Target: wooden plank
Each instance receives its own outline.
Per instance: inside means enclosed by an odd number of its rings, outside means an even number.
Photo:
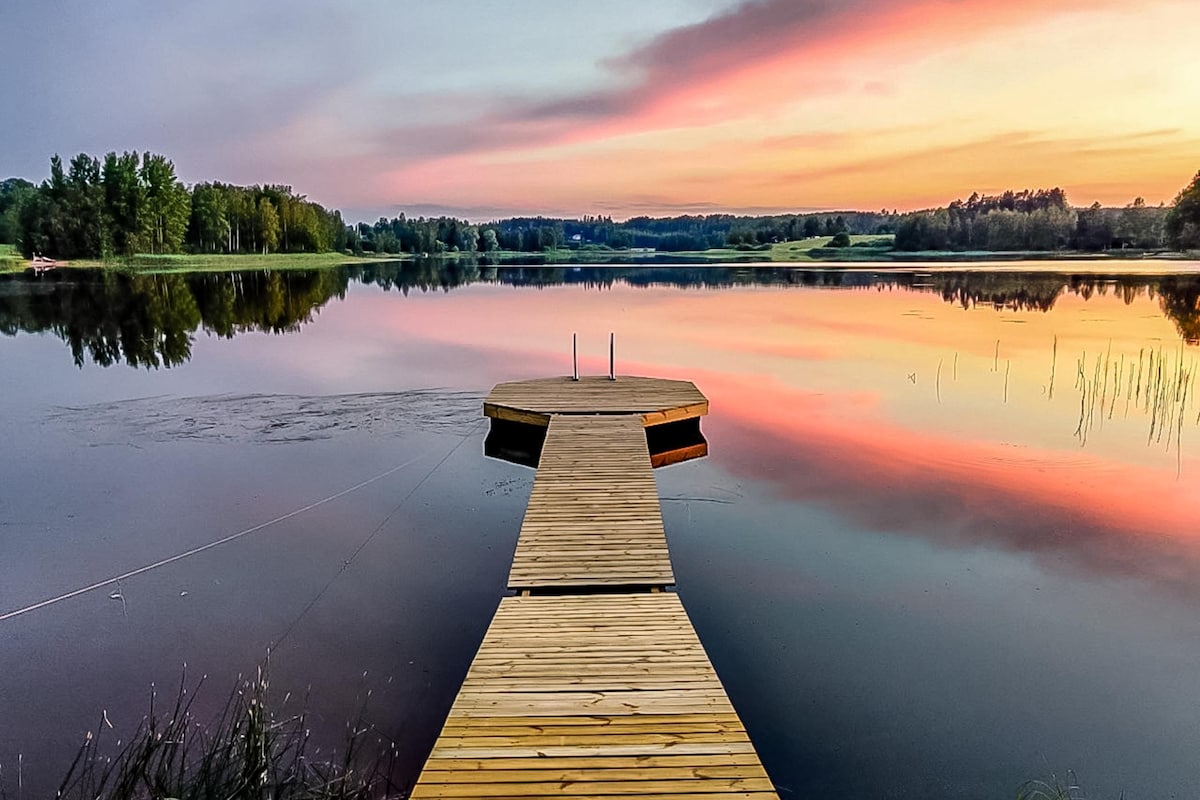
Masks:
[[[654,780],[701,778],[745,778],[748,772],[746,765],[714,766],[707,765],[664,767],[600,767],[567,769],[553,767],[560,760],[552,759],[550,764],[534,769],[505,769],[503,775],[497,775],[498,770],[470,769],[450,769],[445,776],[439,776],[439,782],[445,784],[473,784],[489,782],[536,782],[623,781],[648,777]],[[767,777],[764,770],[759,777]]]
[[[487,417],[542,427],[548,426],[550,415],[532,412],[517,408],[489,403],[484,403],[484,412]]]
[[[455,758],[431,758],[426,762],[425,769],[428,773],[441,772],[461,773],[473,770],[492,772],[512,770],[544,770],[549,774],[564,770],[582,770],[639,768],[643,770],[700,767],[725,767],[746,768],[744,774],[754,773],[754,767],[761,768],[756,755],[752,753],[738,754],[685,754],[673,753],[668,755],[602,756],[564,757],[546,758],[538,756],[532,757],[500,757],[485,759]]]
[[[708,793],[732,791],[771,791],[773,788],[768,778],[714,777],[678,778],[670,780],[658,780],[642,775],[640,780],[600,781],[550,781],[531,783],[443,783],[426,785],[419,793],[414,790],[412,798],[429,797],[438,798],[461,797],[476,798],[509,796],[530,797],[560,797],[566,789],[576,796],[636,795],[669,793]]]

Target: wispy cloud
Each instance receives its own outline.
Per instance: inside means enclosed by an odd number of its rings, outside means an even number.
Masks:
[[[601,7],[540,1],[498,11],[468,0],[449,0],[439,5],[380,4],[368,13],[334,13],[313,0],[220,1],[178,7],[141,0],[35,2],[16,0],[0,11],[0,25],[17,39],[36,41],[63,19],[72,19],[72,45],[49,59],[18,59],[0,90],[0,106],[21,123],[0,130],[0,173],[42,177],[50,153],[132,148],[167,151],[187,179],[290,182],[323,203],[386,213],[398,203],[420,202],[452,210],[654,213],[916,205],[989,185],[1006,169],[1017,183],[1122,189],[1143,178],[1148,199],[1191,174],[1178,163],[1200,135],[1200,117],[1189,100],[1195,84],[1181,32],[1200,16],[1189,0],[1149,0],[1135,11],[1119,0],[689,0],[612,0]],[[433,35],[456,20],[456,47],[442,47]],[[1145,57],[1158,53],[1176,66],[1168,71]]]
[[[892,95],[896,87],[881,78],[848,85],[825,60],[844,57],[882,45],[918,50],[947,34],[965,38],[986,36],[993,28],[1026,23],[1033,8],[1044,14],[1103,6],[1112,0],[1014,0],[1005,4],[988,0],[749,0],[698,23],[664,32],[645,43],[601,62],[616,80],[612,87],[565,93],[549,99],[511,97],[467,122],[431,127],[402,127],[388,133],[380,144],[392,141],[401,152],[441,156],[555,145],[582,139],[620,135],[652,126],[667,127],[710,124],[727,114],[760,113],[763,100],[776,104],[804,97],[857,92],[875,96]],[[743,73],[762,83],[756,97],[726,97],[720,84]],[[772,86],[770,75],[754,75],[755,67],[788,58],[794,67],[778,74],[786,83]],[[831,143],[814,133],[814,147]],[[798,67],[806,58],[811,61],[808,75]]]

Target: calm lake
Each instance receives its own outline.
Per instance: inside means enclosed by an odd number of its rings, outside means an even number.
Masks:
[[[483,456],[482,396],[497,381],[570,373],[571,332],[579,333],[582,372],[606,373],[608,332],[616,332],[617,372],[693,380],[711,401],[708,458],[656,471],[679,593],[782,798],[1013,798],[1024,781],[1074,771],[1091,797],[1198,797],[1200,785],[1200,263],[1059,262],[845,271],[758,267],[558,268],[378,264],[329,270],[129,276],[81,271],[0,277],[0,772],[11,797],[19,758],[25,797],[50,792],[88,730],[116,740],[145,714],[153,684],[162,702],[208,675],[200,705],[219,709],[240,673],[251,675],[269,651],[273,691],[307,699],[314,737],[335,748],[359,709],[382,737],[397,742],[401,778],[415,779],[501,595],[534,472]],[[25,612],[40,602],[155,563],[152,570]]]

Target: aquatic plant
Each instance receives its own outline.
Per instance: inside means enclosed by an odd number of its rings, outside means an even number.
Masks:
[[[404,796],[392,780],[396,748],[363,721],[362,708],[355,722],[348,724],[345,746],[338,752],[324,753],[310,746],[310,731],[305,711],[285,713],[291,696],[284,697],[277,715],[268,704],[269,681],[261,668],[251,680],[241,680],[214,721],[200,721],[194,707],[203,679],[190,692],[182,679],[173,704],[163,713],[152,689],[149,711],[128,740],[117,739],[111,746],[105,734],[112,726],[104,712],[96,731],[89,732],[55,793],[60,800],[145,800],[161,798],[188,800],[369,800]],[[14,799],[0,787],[0,798]]]
[[[1177,472],[1182,470],[1182,450],[1181,441],[1185,420],[1189,420],[1200,369],[1194,358],[1188,354],[1181,339],[1177,347],[1167,351],[1161,344],[1156,348],[1140,347],[1135,368],[1131,353],[1127,369],[1124,353],[1117,359],[1111,354],[1111,343],[1103,355],[1097,355],[1090,369],[1086,351],[1077,359],[1075,388],[1079,391],[1080,409],[1076,435],[1085,446],[1099,405],[1098,428],[1102,428],[1104,419],[1113,419],[1118,398],[1124,392],[1125,398],[1123,416],[1129,417],[1131,401],[1135,411],[1144,415],[1148,420],[1147,445],[1162,445],[1169,453],[1174,445],[1177,461]],[[1194,422],[1200,425],[1200,412]]]
[[[1018,792],[1018,800],[1085,800],[1086,796],[1081,787],[1078,785],[1076,775],[1069,771],[1063,779],[1052,773],[1048,780],[1032,780],[1025,783]]]

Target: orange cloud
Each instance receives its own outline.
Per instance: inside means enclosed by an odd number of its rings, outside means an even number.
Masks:
[[[530,102],[507,102],[472,121],[397,132],[398,137],[436,142],[436,150],[396,168],[389,180],[404,198],[448,204],[464,199],[552,213],[578,213],[613,208],[666,213],[679,206],[758,209],[918,207],[940,204],[973,190],[996,191],[1015,186],[1064,186],[1078,202],[1126,203],[1138,194],[1153,202],[1169,199],[1192,172],[1200,144],[1200,124],[1174,86],[1104,83],[1072,93],[1082,114],[1059,108],[1048,87],[1067,92],[1094,69],[1096,51],[1059,53],[1032,43],[1033,53],[1006,59],[998,55],[1022,44],[1017,32],[1029,29],[1050,40],[1062,32],[1109,30],[1135,58],[1155,45],[1127,35],[1129,7],[1112,1],[859,0],[838,4],[768,0],[746,3],[703,23],[671,31],[607,63],[620,82],[613,88]],[[1177,13],[1177,5],[1161,0],[1138,13]]]

